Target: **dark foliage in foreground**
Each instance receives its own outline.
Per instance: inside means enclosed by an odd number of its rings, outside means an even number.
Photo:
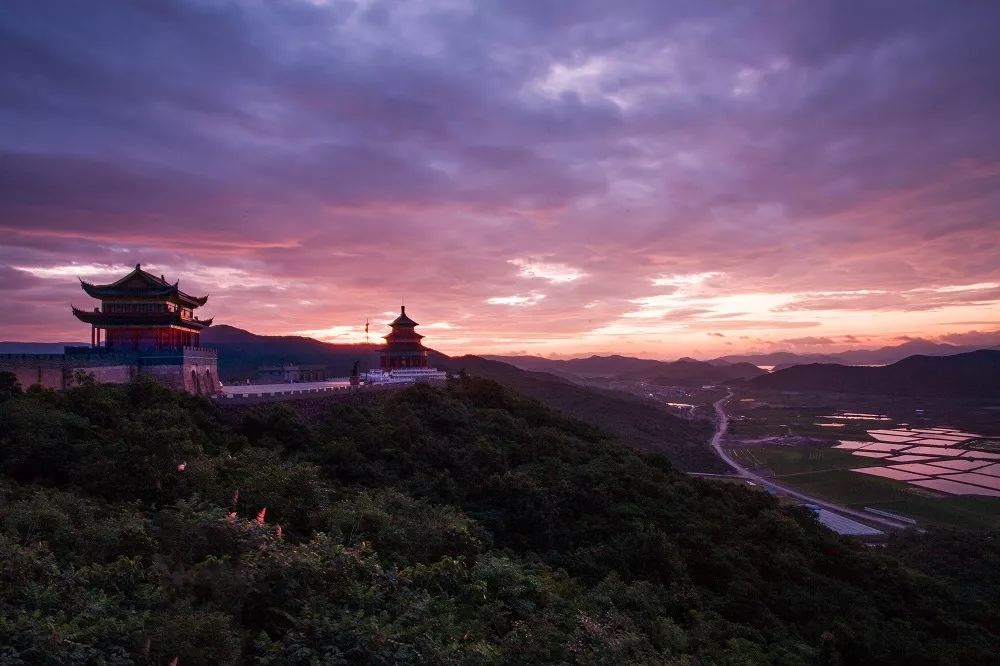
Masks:
[[[730,469],[715,455],[707,444],[712,435],[713,427],[707,420],[685,419],[670,413],[663,405],[624,392],[580,385],[544,372],[529,372],[508,364],[473,356],[442,359],[438,365],[455,373],[464,372],[494,380],[518,393],[534,398],[562,413],[590,424],[613,436],[620,442],[644,451],[659,453],[667,457],[675,468],[685,471],[725,473]]]
[[[909,537],[897,547],[907,560],[971,566],[983,580],[980,594],[963,593],[974,582],[950,580],[932,567],[921,573],[891,554],[868,551],[821,529],[803,512],[780,508],[766,495],[682,477],[663,460],[609,442],[600,432],[488,381],[463,378],[442,389],[419,387],[387,395],[369,407],[335,405],[322,425],[308,425],[286,406],[275,406],[245,417],[238,429],[225,426],[209,403],[142,381],[125,386],[86,386],[64,393],[4,394],[0,413],[0,663],[164,663],[177,656],[181,664],[440,663],[727,664],[988,663],[1000,638],[995,620],[996,550],[979,563],[977,537]],[[252,519],[266,505],[266,522]]]

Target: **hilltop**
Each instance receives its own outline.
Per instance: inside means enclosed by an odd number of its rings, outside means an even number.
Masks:
[[[687,420],[672,415],[663,407],[620,391],[609,391],[577,385],[553,374],[528,372],[507,364],[472,356],[452,358],[431,350],[430,357],[432,365],[451,371],[465,370],[472,374],[492,379],[543,402],[548,406],[604,429],[628,444],[644,450],[663,454],[682,470],[723,473],[727,469],[706,445],[713,428],[708,422]],[[334,374],[348,375],[356,359],[362,359],[362,367],[378,367],[378,349],[362,345],[337,345],[299,336],[260,336],[230,326],[218,326],[208,330],[212,335],[203,334],[203,343],[218,347],[220,372],[223,377],[252,376],[259,365],[290,362],[327,364]]]
[[[454,372],[464,371],[476,376],[491,379],[577,419],[592,424],[613,435],[623,442],[642,450],[663,454],[678,468],[687,471],[710,472],[726,472],[730,469],[716,457],[708,445],[714,427],[707,421],[683,419],[670,413],[660,404],[622,392],[580,386],[558,376],[546,373],[525,371],[508,364],[472,355],[439,360],[439,366]]]
[[[0,645],[12,663],[166,663],[177,657],[181,664],[433,663],[726,664],[989,664],[998,643],[997,541],[988,535],[910,535],[876,552],[824,530],[805,509],[782,507],[767,493],[678,475],[664,459],[621,446],[600,431],[488,380],[465,377],[440,388],[417,386],[362,405],[331,404],[325,419],[309,424],[284,404],[250,410],[230,427],[206,400],[166,389],[150,381],[0,396]]]

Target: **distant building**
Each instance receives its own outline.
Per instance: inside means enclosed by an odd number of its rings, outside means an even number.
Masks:
[[[150,375],[170,386],[196,394],[214,394],[219,386],[216,351],[199,347],[201,331],[212,324],[212,319],[201,320],[194,316],[194,310],[206,303],[207,297],[193,297],[181,291],[176,283],[170,283],[145,271],[137,264],[134,270],[116,282],[97,286],[80,280],[83,290],[102,304],[91,311],[73,307],[72,312],[78,319],[91,325],[91,345],[87,347],[67,347],[64,354],[20,355],[0,355],[0,371],[12,371],[24,388],[36,384],[49,388],[62,389],[72,385],[79,372],[89,375],[99,382],[124,384],[137,374]]]
[[[257,384],[316,382],[326,381],[329,371],[326,365],[313,365],[286,364],[280,365],[260,366],[257,370]]]

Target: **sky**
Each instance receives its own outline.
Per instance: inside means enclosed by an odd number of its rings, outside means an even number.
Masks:
[[[54,0],[5,0],[0,27],[0,340],[86,341],[90,330],[70,315],[70,305],[93,307],[76,279],[110,283],[138,264],[210,299],[200,315],[262,334],[303,334],[338,343],[363,340],[366,318],[378,335],[404,302],[431,346],[447,353],[573,355],[612,353],[661,358],[779,350],[818,352],[883,346],[916,337],[963,344],[1000,344],[1000,3],[989,1],[673,1],[436,0],[424,2],[339,1],[110,0],[81,4]]]

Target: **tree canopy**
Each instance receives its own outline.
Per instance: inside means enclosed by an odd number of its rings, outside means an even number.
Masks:
[[[991,535],[911,534],[877,551],[827,532],[804,510],[782,507],[764,493],[683,476],[663,458],[621,446],[594,427],[571,419],[490,381],[462,376],[441,389],[424,386],[386,393],[363,405],[331,404],[320,420],[305,420],[287,404],[264,406],[234,418],[203,399],[176,392],[145,379],[121,386],[86,385],[64,392],[10,390],[0,400],[0,662],[35,664],[97,663],[264,664],[505,664],[509,663],[792,664],[987,664],[1000,641],[995,544]]]

